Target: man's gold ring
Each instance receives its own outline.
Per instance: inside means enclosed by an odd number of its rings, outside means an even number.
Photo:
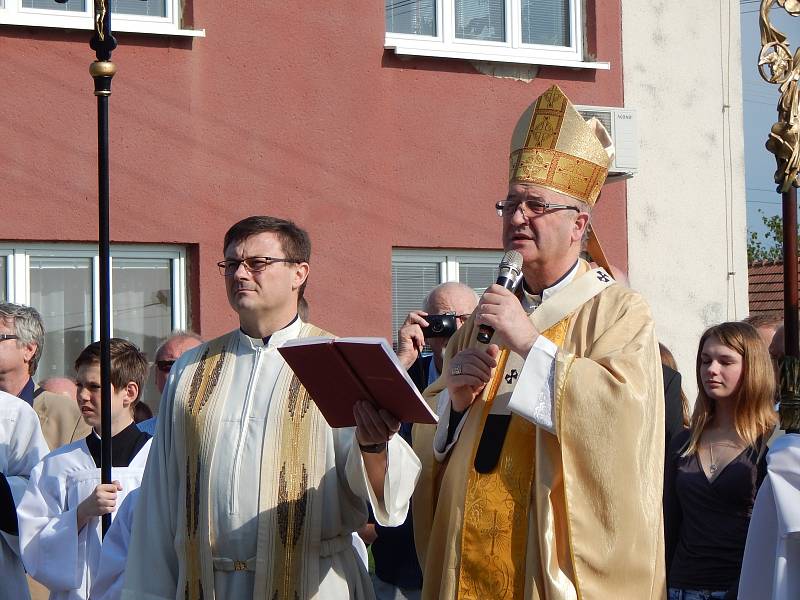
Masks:
[[[451,371],[451,375],[455,376],[463,374],[462,373],[462,366],[461,364],[457,364],[452,366]]]

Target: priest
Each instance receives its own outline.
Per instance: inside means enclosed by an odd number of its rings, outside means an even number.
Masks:
[[[135,511],[122,597],[133,600],[287,599],[374,598],[369,577],[353,546],[351,533],[366,522],[368,501],[379,524],[393,526],[404,522],[420,463],[402,437],[394,435],[401,425],[393,415],[361,402],[354,409],[356,428],[331,429],[277,349],[284,341],[301,337],[331,335],[297,317],[309,271],[310,249],[309,236],[292,222],[272,217],[250,217],[234,225],[224,237],[224,260],[219,263],[231,307],[238,315],[240,328],[183,354],[172,368],[163,396],[154,444]]]
[[[593,268],[580,257],[591,213],[607,174],[611,142],[597,120],[587,124],[556,85],[537,99],[520,118],[511,141],[509,195],[495,206],[502,220],[503,246],[521,253],[523,282],[516,294],[496,284],[488,288],[472,317],[453,337],[446,352],[442,376],[425,391],[431,405],[441,407],[438,426],[414,426],[414,446],[424,465],[413,505],[416,542],[423,570],[423,599],[499,599],[556,600],[621,598],[643,600],[665,598],[661,497],[664,436],[664,400],[659,354],[649,307],[638,293],[615,283],[604,268]],[[490,345],[478,341],[479,328],[492,335]],[[603,262],[599,252],[592,259]]]

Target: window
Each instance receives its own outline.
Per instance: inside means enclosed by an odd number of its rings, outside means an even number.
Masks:
[[[446,281],[459,281],[470,286],[480,295],[490,285],[496,281],[499,272],[498,265],[503,255],[503,251],[435,250],[411,249],[394,249],[392,256],[392,326],[394,337],[410,311],[422,309],[423,301],[432,288]]]
[[[8,301],[34,306],[42,314],[46,333],[43,353],[35,378],[39,381],[55,376],[74,376],[74,359],[84,347],[99,337],[99,258],[96,245],[32,244],[24,245],[0,243],[0,274],[7,274],[0,281],[8,283],[0,288]],[[187,328],[186,252],[181,246],[112,246],[111,328],[113,336],[126,338],[143,350],[152,362],[158,344],[174,329]],[[143,397],[150,403],[157,391],[149,382]]]
[[[92,30],[94,26],[94,0],[70,0],[62,4],[52,0],[0,0],[0,24],[24,25]],[[110,0],[109,5],[112,12],[112,31],[193,36],[204,36],[204,30],[187,30],[181,28],[181,0]]]
[[[608,63],[585,62],[583,48],[583,0],[386,0],[385,10],[386,26],[385,46],[400,54],[461,58],[474,60],[609,69]]]

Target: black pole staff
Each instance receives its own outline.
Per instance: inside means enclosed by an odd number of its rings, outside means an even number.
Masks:
[[[769,83],[779,85],[781,95],[777,106],[778,121],[772,125],[766,148],[775,155],[778,166],[773,179],[777,185],[777,192],[782,194],[784,289],[784,348],[785,354],[780,366],[781,390],[780,413],[781,427],[788,433],[800,433],[800,339],[798,311],[797,201],[796,192],[800,184],[800,140],[797,135],[800,124],[800,89],[797,84],[800,77],[800,53],[792,54],[785,35],[771,24],[769,14],[776,0],[761,0],[759,25],[761,37],[761,48],[758,65],[760,76]],[[800,8],[778,0],[780,4],[791,16],[800,16]]]
[[[111,483],[112,457],[111,412],[110,342],[111,333],[110,320],[110,247],[109,224],[109,163],[108,110],[112,79],[117,68],[111,61],[111,54],[117,45],[111,31],[111,10],[106,0],[94,0],[94,33],[89,45],[95,51],[96,57],[89,70],[94,82],[94,94],[97,98],[98,182],[99,204],[99,256],[100,270],[99,285],[100,289],[101,403],[101,483]],[[104,536],[111,523],[111,514],[105,514],[102,519],[102,532]],[[55,0],[61,4],[68,0]]]

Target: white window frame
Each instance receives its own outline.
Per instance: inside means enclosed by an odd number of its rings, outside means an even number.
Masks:
[[[92,259],[92,279],[93,283],[92,296],[92,341],[98,341],[100,336],[99,267],[99,253],[96,245],[83,244],[39,243],[0,243],[0,260],[4,260],[6,265],[6,296],[8,302],[30,305],[30,257],[85,258]],[[171,260],[172,286],[172,318],[171,329],[176,330],[184,330],[188,328],[188,297],[186,285],[186,248],[178,246],[156,245],[122,245],[112,244],[111,249],[111,266],[113,270],[113,258],[166,259]],[[112,304],[111,311],[111,326],[112,336],[114,330]],[[112,282],[112,303],[113,301],[113,280]]]
[[[501,42],[457,38],[455,34],[455,9],[454,0],[435,0],[437,35],[431,36],[386,32],[384,47],[392,50],[399,55],[409,55],[452,58],[470,60],[539,65],[546,65],[605,70],[610,69],[610,63],[586,61],[584,53],[584,8],[582,0],[570,0],[570,46],[561,47],[522,43],[521,20],[521,0],[505,0],[506,30],[507,41]]]
[[[85,0],[85,10],[81,12],[60,10],[56,9],[57,3],[53,0],[54,10],[26,8],[22,7],[22,0],[0,0],[0,25],[30,26],[88,30],[94,29],[94,0]],[[127,32],[194,37],[205,37],[205,29],[183,29],[181,21],[181,0],[166,0],[166,17],[160,17],[141,15],[134,15],[112,12],[112,32]]]

